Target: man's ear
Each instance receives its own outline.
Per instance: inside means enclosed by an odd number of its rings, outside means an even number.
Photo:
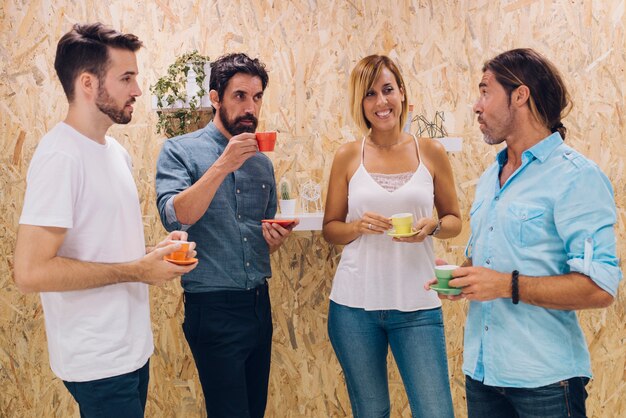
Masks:
[[[209,94],[210,100],[214,108],[218,110],[221,105],[219,98],[218,92],[215,90],[210,90]]]
[[[529,88],[525,85],[521,85],[516,89],[512,92],[512,101],[518,106],[522,106],[526,105],[529,101],[530,97],[530,92]]]
[[[97,96],[99,85],[99,80],[95,75],[88,72],[82,72],[78,77],[76,81],[75,89],[81,94],[87,97],[93,97]]]

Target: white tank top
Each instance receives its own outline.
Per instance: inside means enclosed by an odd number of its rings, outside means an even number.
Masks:
[[[421,243],[407,243],[395,242],[385,233],[380,235],[364,234],[345,246],[334,279],[330,299],[339,304],[369,310],[390,310],[411,311],[438,307],[442,305],[434,291],[426,291],[423,287],[425,283],[434,277],[434,254],[432,238],[428,237]],[[361,218],[365,212],[370,211],[389,217],[393,214],[405,212],[413,213],[415,219],[432,216],[434,201],[434,190],[432,176],[421,160],[417,169],[406,184],[392,192],[387,191],[376,182],[363,166],[365,137],[361,149],[361,163],[349,182],[348,195],[348,212],[346,222],[350,222]],[[414,138],[416,145],[419,158],[418,140]]]

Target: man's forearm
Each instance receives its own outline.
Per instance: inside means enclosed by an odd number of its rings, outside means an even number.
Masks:
[[[578,273],[570,273],[564,275],[539,277],[519,276],[519,297],[522,302],[551,309],[570,310],[601,308],[608,306],[612,303],[613,297],[594,283],[589,277]]]
[[[204,214],[207,210],[213,199],[217,190],[224,180],[228,173],[214,165],[208,169],[200,179],[191,186],[174,197],[174,208],[176,213],[176,217],[179,222],[186,225],[191,225],[198,221]]]
[[[69,291],[90,289],[123,282],[139,281],[142,275],[138,262],[122,263],[97,263],[87,262],[61,257],[55,257],[43,263],[23,267],[17,262],[14,274],[15,281],[19,289],[24,293],[37,292],[50,292]]]

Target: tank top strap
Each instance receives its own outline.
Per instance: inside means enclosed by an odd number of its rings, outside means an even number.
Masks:
[[[421,164],[421,157],[419,147],[419,142],[414,133],[413,135],[412,135],[415,142],[418,159],[420,166]]]
[[[364,135],[362,140],[361,149],[361,165],[363,165],[364,155],[364,147],[366,139],[366,136]]]

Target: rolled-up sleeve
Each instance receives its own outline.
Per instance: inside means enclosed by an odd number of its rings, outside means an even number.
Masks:
[[[156,182],[156,200],[161,222],[167,231],[180,230],[184,230],[188,229],[190,225],[185,225],[180,223],[177,218],[174,206],[174,197],[192,185],[192,180],[188,164],[190,160],[187,158],[185,150],[181,147],[173,140],[169,140],[164,143],[157,161]]]
[[[556,201],[554,216],[558,232],[562,239],[568,256],[568,263],[571,272],[577,272],[588,276],[601,288],[613,296],[617,293],[619,282],[622,278],[622,274],[616,254],[616,241],[614,227],[616,220],[616,209],[612,187],[607,177],[594,164],[588,163],[578,168],[576,178],[571,181],[569,187]]]

